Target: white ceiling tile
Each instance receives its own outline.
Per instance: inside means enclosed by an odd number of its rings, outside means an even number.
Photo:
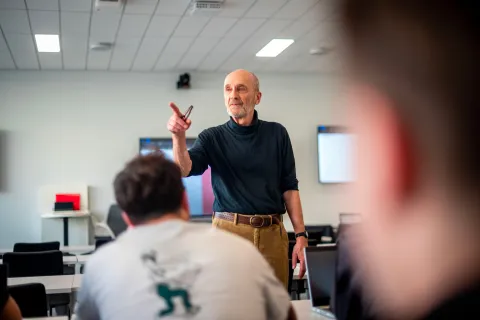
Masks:
[[[250,71],[251,72],[258,72],[262,70],[265,62],[264,63],[264,59],[260,58],[254,56],[248,59],[242,63],[242,68],[243,68]],[[229,71],[231,70],[226,70]]]
[[[295,39],[300,37],[306,33],[314,27],[314,26],[320,22],[316,18],[316,14],[314,14],[309,11],[308,13],[304,15],[301,19],[296,20],[293,24],[281,32],[279,36],[282,37]]]
[[[109,69],[117,71],[129,71],[132,65],[141,40],[141,38],[118,38],[115,45],[114,50],[110,64]]]
[[[269,18],[281,8],[288,0],[258,0],[250,9],[246,14],[245,17],[250,18]]]
[[[29,11],[30,21],[32,30],[34,34],[60,34],[59,17],[59,11]]]
[[[292,20],[282,20],[272,19],[270,20],[269,20],[258,29],[258,30],[251,36],[260,38],[260,37],[272,39],[276,37],[280,32],[288,26],[292,24]]]
[[[237,64],[253,58],[258,51],[268,43],[264,38],[251,37],[244,43],[238,48],[234,52],[225,63],[229,67]]]
[[[239,20],[235,18],[217,17],[215,17],[210,20],[201,33],[200,36],[220,37],[226,34],[230,28]]]
[[[10,48],[16,64],[19,69],[39,69],[39,67],[32,35],[16,34],[5,34],[7,42]]]
[[[190,0],[160,0],[156,13],[158,15],[169,15],[182,16],[190,4]]]
[[[152,70],[159,56],[168,40],[167,36],[162,38],[144,38],[136,57],[132,67],[132,71],[148,71]]]
[[[225,2],[224,2],[222,11],[220,12],[218,16],[221,17],[242,17],[253,4],[256,0],[229,0]]]
[[[8,47],[4,38],[2,34],[0,32],[0,51],[8,51]]]
[[[216,45],[212,52],[208,54],[205,58],[200,64],[198,68],[199,70],[208,71],[214,71],[242,44],[243,38],[225,37]]]
[[[142,37],[144,34],[151,17],[147,15],[140,15],[124,14],[122,20],[121,18],[120,26],[118,34],[118,37],[130,38],[138,37]]]
[[[131,1],[127,2],[125,10],[125,13],[130,14],[147,14],[151,15],[154,11],[156,6],[159,1],[160,0],[134,0],[136,1]]]
[[[90,70],[107,70],[108,68],[109,63],[111,55],[111,51],[89,51],[87,59],[88,60],[87,69]]]
[[[58,11],[59,9],[58,5],[59,1],[57,0],[26,0],[28,10],[45,10]]]
[[[166,16],[154,16],[151,21],[146,34],[145,37],[155,38],[156,37],[169,37],[173,32],[180,20],[180,17]]]
[[[27,11],[25,10],[0,10],[0,25],[4,33],[12,33],[31,34],[30,26],[28,18]]]
[[[92,0],[60,0],[60,9],[63,11],[90,12],[92,8]]]
[[[62,58],[61,53],[38,53],[39,57],[40,65],[42,70],[48,70],[55,69],[57,70],[62,69]]]
[[[196,69],[203,60],[206,55],[213,49],[218,42],[219,42],[220,38],[206,37],[198,37],[194,42],[186,54],[180,62],[177,67],[181,69]]]
[[[178,37],[193,37],[198,35],[208,22],[210,18],[206,17],[183,17],[176,29],[173,36]]]
[[[72,36],[76,35],[83,36],[88,36],[90,25],[90,14],[85,12],[64,12],[60,12],[61,28],[61,34],[64,36]]]
[[[98,41],[114,41],[117,31],[120,20],[121,15],[119,13],[101,12],[96,12],[92,14],[91,28],[90,35],[93,40]]]
[[[87,50],[87,36],[75,36],[71,37],[67,36],[62,36],[62,49],[64,69],[69,70],[83,70],[86,68]]]
[[[280,9],[274,16],[274,18],[279,19],[297,19],[305,13],[321,0],[290,0],[287,4]]]
[[[0,9],[26,9],[25,2],[22,0],[0,0]]]
[[[242,38],[246,38],[249,36],[258,29],[261,25],[267,21],[266,19],[252,19],[244,18],[246,19],[241,19],[238,23],[234,25],[232,29],[227,32],[226,37]]]
[[[0,69],[15,69],[15,65],[9,51],[1,51],[0,49]]]
[[[173,69],[183,56],[190,46],[194,39],[193,37],[184,37],[180,38],[176,37],[172,37],[168,42],[159,59],[155,67],[155,70],[164,70]]]

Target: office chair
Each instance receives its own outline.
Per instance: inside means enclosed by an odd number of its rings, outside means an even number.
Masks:
[[[63,275],[63,257],[62,252],[57,250],[58,251],[32,252],[13,252],[5,253],[3,257],[3,263],[9,266],[8,267],[9,277],[25,277],[42,276]]]
[[[122,215],[122,211],[118,205],[112,204],[109,209],[105,222],[99,222],[94,225],[107,231],[113,240],[114,239],[127,229],[128,226],[126,224],[123,220]]]
[[[27,318],[40,317],[48,317],[48,304],[46,290],[43,284],[37,283],[29,283],[31,284],[26,284],[10,286],[8,288],[10,296],[13,298],[19,307],[20,310],[23,317]]]
[[[56,241],[52,241],[54,242],[31,243],[15,243],[13,248],[13,252],[36,252],[49,251],[60,250],[60,242]]]
[[[61,251],[47,251],[43,252],[29,252],[21,253],[17,252],[5,253],[3,259],[3,264],[8,265],[8,277],[25,277],[46,276],[63,275],[63,255]],[[70,294],[54,294],[48,296],[49,306],[51,315],[53,307],[66,306],[68,314],[70,314],[69,306],[70,302]]]

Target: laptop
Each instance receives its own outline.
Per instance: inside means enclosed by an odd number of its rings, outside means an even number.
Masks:
[[[306,266],[308,274],[308,288],[313,311],[331,319],[335,319],[335,315],[330,308],[330,301],[334,293],[337,249],[335,244],[330,245],[323,245],[315,247],[305,247],[305,254]]]

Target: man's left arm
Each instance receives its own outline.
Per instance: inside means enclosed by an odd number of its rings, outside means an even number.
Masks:
[[[301,203],[298,187],[298,181],[296,177],[295,159],[290,139],[287,131],[284,130],[283,156],[281,188],[286,208],[294,229],[295,234],[305,231],[305,228]],[[292,256],[292,268],[295,268],[298,260],[300,261],[299,277],[302,278],[304,275],[306,270],[304,252],[304,248],[309,245],[306,237],[301,236],[296,239],[296,243],[293,249]]]

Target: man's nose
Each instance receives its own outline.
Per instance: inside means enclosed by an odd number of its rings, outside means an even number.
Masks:
[[[238,91],[236,89],[232,89],[230,92],[230,97],[233,98],[238,98]]]

